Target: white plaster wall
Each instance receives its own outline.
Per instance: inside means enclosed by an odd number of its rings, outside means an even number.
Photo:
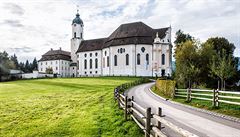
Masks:
[[[140,54],[140,64],[141,65],[136,65],[136,76],[152,76],[152,45],[151,45],[140,44],[136,45],[136,62],[137,60],[137,54]],[[146,59],[146,55],[149,54],[149,63],[147,63]],[[144,47],[145,49],[145,50],[143,53],[141,49]],[[137,62],[135,63],[137,64]]]
[[[49,68],[49,67],[53,69],[53,74],[60,74],[61,77],[69,77],[70,75],[70,69],[69,64],[70,66],[70,61],[64,60],[49,60],[47,61],[39,61],[38,64],[38,68],[39,72],[44,73],[45,73],[47,68]]]
[[[82,52],[77,53],[79,57],[78,60],[79,64],[79,68],[78,70],[79,76],[97,76],[102,75],[102,69],[101,60],[102,54],[101,50],[94,50],[96,51]],[[87,61],[87,69],[84,68],[84,62],[85,58]],[[98,61],[98,66],[96,69],[95,64],[95,59],[99,60]],[[92,67],[90,70],[90,59],[92,59]],[[92,54],[92,56],[89,55]],[[96,55],[97,52],[97,57]],[[86,58],[85,56],[86,53]]]
[[[124,76],[128,76],[128,75],[132,76],[134,75],[133,66],[133,59],[132,61],[133,55],[133,51],[134,45],[130,44],[132,45],[128,45],[114,46],[110,47],[110,74],[108,75]],[[129,65],[126,65],[126,54],[129,54]],[[117,55],[117,66],[114,65],[114,56]],[[121,49],[121,48],[125,50],[126,51],[121,53],[117,51]]]

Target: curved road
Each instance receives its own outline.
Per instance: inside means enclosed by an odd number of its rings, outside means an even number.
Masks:
[[[162,99],[161,98],[156,96],[149,91],[149,88],[155,83],[147,83],[149,84],[144,84],[131,88],[128,93],[127,93],[129,97],[134,96],[134,100],[139,104],[145,108],[147,107],[151,107],[153,113],[155,113],[156,112],[158,107],[162,108],[163,115],[167,115],[163,118],[178,126],[190,132],[202,137],[240,137],[240,123],[235,122],[224,119],[201,112],[176,104],[170,102]],[[180,136],[168,128],[167,127],[162,130],[165,133],[169,136],[175,137]]]

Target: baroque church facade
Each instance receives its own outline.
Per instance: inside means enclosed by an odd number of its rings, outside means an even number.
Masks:
[[[63,77],[99,76],[166,76],[170,76],[172,73],[172,55],[171,32],[171,27],[155,29],[152,28],[142,22],[134,22],[120,25],[110,36],[103,38],[83,40],[84,25],[78,12],[73,20],[72,25],[71,52],[64,51],[60,49],[58,50],[51,50],[44,54],[39,61],[38,70],[43,73],[49,68],[53,70],[53,73]]]

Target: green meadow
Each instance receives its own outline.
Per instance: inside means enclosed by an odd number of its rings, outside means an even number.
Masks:
[[[25,136],[29,137],[42,136],[56,137],[63,136],[92,137],[108,136],[119,137],[125,136],[134,137],[138,137],[143,136],[143,133],[133,121],[124,121],[123,111],[119,109],[113,98],[113,89],[118,85],[136,80],[138,78],[116,77],[101,77],[97,78],[66,78],[46,79],[24,80],[0,83],[0,135],[5,137],[14,136],[21,137]]]

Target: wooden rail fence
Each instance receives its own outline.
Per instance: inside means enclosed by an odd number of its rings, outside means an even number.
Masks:
[[[151,108],[151,107],[144,108],[134,101],[134,96],[133,96],[130,98],[127,96],[123,94],[123,90],[121,90],[121,87],[124,88],[126,87],[122,85],[114,89],[114,97],[115,99],[118,103],[119,108],[124,110],[124,114],[125,120],[128,120],[129,115],[145,133],[145,137],[149,137],[153,136],[158,137],[166,137],[166,135],[161,131],[163,127],[162,125],[169,127],[172,130],[181,135],[185,137],[197,137],[197,135],[191,133],[183,129],[178,127],[172,123],[164,119],[162,113],[162,108],[160,107],[159,106],[157,110],[157,114],[153,114]],[[136,82],[140,84],[142,82]],[[131,84],[129,85],[133,85],[135,84]],[[154,123],[155,121],[155,125]]]
[[[227,91],[223,91],[216,89],[218,90],[213,89],[213,90],[193,89],[189,89],[189,88],[187,89],[175,89],[175,93],[172,95],[175,97],[182,97],[186,98],[186,101],[189,102],[193,99],[196,99],[210,101],[212,102],[212,106],[215,107],[219,107],[220,103],[225,103],[235,105],[240,105],[240,92]]]

